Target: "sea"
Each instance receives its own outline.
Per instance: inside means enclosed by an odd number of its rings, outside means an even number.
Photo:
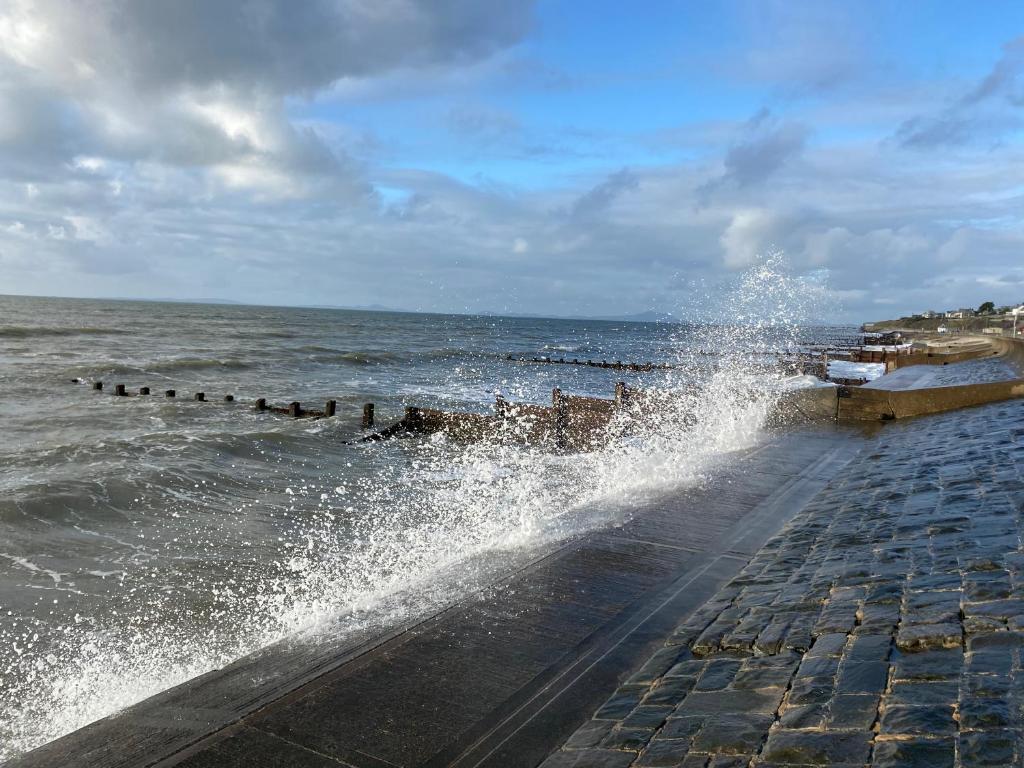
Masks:
[[[776,351],[852,338],[854,328],[801,325],[788,313],[746,315],[735,323],[659,323],[402,313],[327,309],[0,296],[0,763],[158,692],[276,642],[390,626],[452,603],[541,552],[590,530],[622,522],[643,500],[697,486],[733,455],[764,440],[765,399],[750,400],[749,390],[783,378],[761,365]],[[483,413],[493,409],[496,395],[517,402],[550,403],[552,389],[610,399],[616,383],[665,392],[688,392],[687,419],[662,420],[658,429],[613,441],[605,450],[562,456],[529,446],[454,443],[441,436],[363,443],[362,406],[373,402],[378,426],[391,424],[409,404]],[[644,372],[519,362],[536,357],[660,363],[675,367]],[[314,409],[336,399],[337,416],[315,421],[255,411],[257,397],[277,406],[296,401]],[[148,386],[151,396],[116,397],[117,383],[133,394]]]

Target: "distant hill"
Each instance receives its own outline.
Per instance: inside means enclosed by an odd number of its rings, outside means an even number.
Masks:
[[[663,323],[676,324],[682,322],[669,313],[653,311],[647,311],[641,313],[618,316],[610,316],[594,318],[602,320],[615,321],[658,323]]]

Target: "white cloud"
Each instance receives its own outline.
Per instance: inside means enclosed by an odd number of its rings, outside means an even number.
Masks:
[[[757,209],[738,210],[732,217],[720,238],[720,242],[723,252],[723,262],[728,269],[741,269],[754,263],[758,256],[765,253],[771,244],[771,238],[777,222],[775,216],[766,210]]]

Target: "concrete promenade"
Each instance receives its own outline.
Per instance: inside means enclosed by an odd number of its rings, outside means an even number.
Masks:
[[[1018,766],[1024,763],[1024,658],[1024,552],[1020,546],[1024,513],[1024,402],[1019,400],[885,425],[851,463],[702,608],[679,625],[662,646],[543,764],[544,768],[623,768],[630,766],[738,767],[743,766]],[[998,360],[933,370],[947,378],[992,371]]]
[[[644,502],[624,524],[594,532],[554,548],[524,569],[436,614],[385,632],[311,646],[285,642],[170,690],[44,746],[10,763],[10,767],[121,768],[184,766],[191,768],[305,767],[486,766],[493,768],[535,768],[632,672],[635,664],[659,647],[681,617],[699,608],[839,471],[864,442],[855,431],[832,427],[775,433],[755,449],[734,455],[702,485]]]

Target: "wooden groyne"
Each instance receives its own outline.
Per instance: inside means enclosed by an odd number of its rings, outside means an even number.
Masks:
[[[617,414],[627,414],[635,424],[644,408],[638,406],[642,400],[650,400],[653,394],[628,387],[622,381],[616,385],[613,400],[564,394],[560,388],[553,389],[551,406],[511,402],[498,395],[492,414],[447,411],[431,408],[407,407],[401,420],[385,429],[362,438],[364,442],[404,436],[444,433],[455,440],[464,441],[494,440],[498,442],[537,446],[560,452],[575,452],[591,450],[604,444],[615,432],[611,425]]]
[[[270,404],[266,398],[256,398],[252,404],[252,410],[261,413],[286,416],[299,419],[319,419],[335,417],[337,413],[337,399],[326,399],[323,408],[308,408],[299,401],[292,401],[285,405]],[[190,397],[179,398],[179,392],[174,389],[165,389],[161,395],[168,400],[186,399],[196,402],[206,403],[219,402],[227,404],[241,404],[232,393],[226,394],[216,399],[210,400],[204,391],[193,392]],[[152,389],[148,386],[141,386],[137,392],[128,390],[125,384],[114,384],[113,396],[121,398],[160,396],[152,394]],[[361,426],[365,429],[373,428],[374,423],[374,404],[368,403],[363,406]],[[92,391],[104,392],[104,381],[96,381],[91,384]],[[84,383],[81,379],[73,379],[72,383],[79,384]]]

